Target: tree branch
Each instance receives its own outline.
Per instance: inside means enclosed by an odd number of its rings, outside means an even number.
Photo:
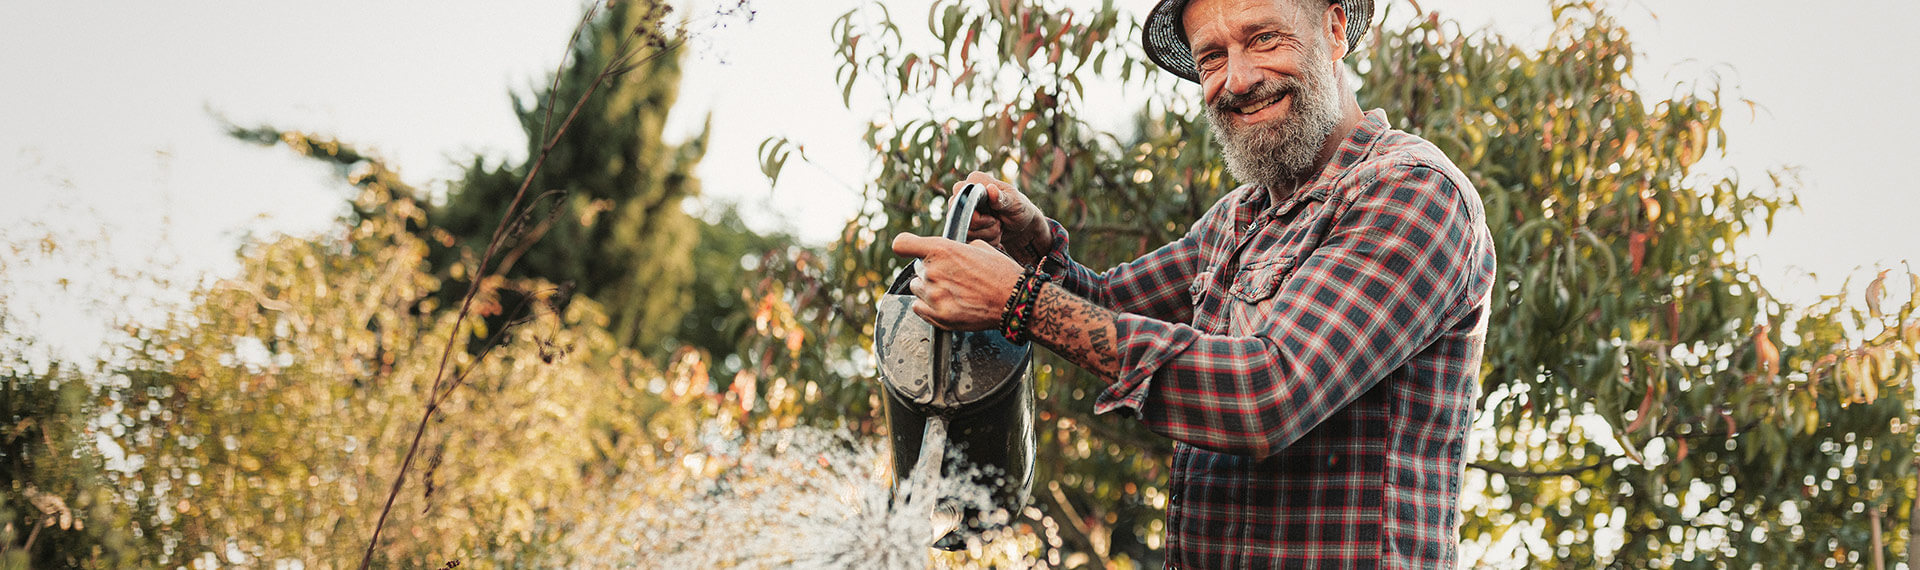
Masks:
[[[437,411],[441,396],[460,386],[466,375],[459,375],[448,385],[446,373],[457,338],[462,335],[462,325],[469,315],[480,285],[491,269],[489,265],[508,238],[510,223],[520,215],[522,203],[530,187],[554,148],[576,118],[584,104],[611,75],[604,67],[580,97],[555,131],[543,143],[507,210],[495,230],[485,252],[480,259],[444,346],[433,384],[414,437],[396,473],[387,498],[359,566],[363,570],[369,568],[380,536],[399,492],[412,465],[427,427]],[[625,53],[638,30],[627,30],[615,50]],[[647,59],[671,52],[680,43],[676,41],[659,46]],[[590,14],[576,30],[588,25],[591,20]]]
[[[1093,537],[1094,529],[1088,528],[1084,520],[1072,505],[1070,499],[1065,495],[1057,481],[1047,483],[1049,492],[1040,496],[1050,504],[1066,519],[1060,528],[1069,534],[1066,538],[1085,547],[1085,551],[1093,553],[1099,560],[1101,568],[1109,564],[1108,554],[1105,549],[1096,544]]]

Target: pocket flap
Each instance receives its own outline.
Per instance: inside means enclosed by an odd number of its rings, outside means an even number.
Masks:
[[[1195,305],[1199,304],[1203,295],[1213,278],[1214,272],[1210,270],[1200,272],[1191,282],[1189,289],[1190,302]]]
[[[1292,264],[1293,256],[1285,256],[1272,263],[1249,267],[1236,277],[1228,293],[1243,302],[1257,304],[1263,302],[1274,294]]]

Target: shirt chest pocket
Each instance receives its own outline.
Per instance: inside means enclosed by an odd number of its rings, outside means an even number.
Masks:
[[[1190,302],[1196,306],[1200,305],[1204,295],[1211,283],[1215,274],[1214,271],[1209,270],[1200,272],[1192,281],[1189,288]]]
[[[1277,303],[1276,293],[1294,266],[1295,256],[1282,256],[1269,262],[1255,264],[1243,269],[1234,279],[1228,291],[1228,333],[1237,336],[1251,335],[1265,330]]]

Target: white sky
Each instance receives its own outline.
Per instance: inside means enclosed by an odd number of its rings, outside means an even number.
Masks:
[[[0,238],[30,236],[30,219],[105,238],[110,254],[47,274],[0,276],[26,287],[53,274],[115,288],[99,264],[141,268],[177,278],[232,269],[232,249],[245,234],[321,231],[340,213],[344,191],[326,171],[284,151],[236,143],[219,132],[211,111],[235,120],[330,134],[379,152],[418,185],[439,188],[472,153],[515,157],[525,146],[510,109],[509,89],[525,92],[557,62],[579,13],[578,3],[463,0],[288,2],[39,2],[0,0]],[[1920,89],[1920,3],[1901,0],[1849,0],[1821,3],[1777,0],[1611,0],[1645,56],[1637,65],[1643,89],[1663,95],[1669,86],[1718,72],[1734,96],[1755,99],[1765,110],[1757,117],[1730,110],[1731,162],[1749,183],[1765,184],[1765,169],[1786,165],[1801,167],[1803,210],[1783,215],[1774,234],[1739,246],[1759,263],[1764,281],[1789,302],[1835,287],[1854,267],[1912,259],[1920,252],[1919,191],[1893,167],[1914,161],[1920,114],[1903,107]],[[833,238],[856,204],[852,185],[865,179],[870,159],[859,141],[873,106],[854,113],[841,107],[828,24],[855,0],[755,0],[758,17],[709,34],[690,59],[673,130],[687,132],[710,111],[715,132],[700,174],[709,197],[749,203],[762,227],[786,226],[815,243]],[[1551,28],[1545,0],[1422,0],[1421,5],[1465,24],[1537,44]],[[57,344],[83,344],[98,336],[100,309],[57,303],[41,307],[37,327]],[[777,190],[770,191],[759,172],[755,148],[770,135],[801,141],[819,167],[790,162]],[[926,0],[888,3],[910,34],[923,26]],[[1091,107],[1125,113],[1135,107],[1117,100]],[[1124,8],[1143,12],[1150,0],[1118,0]],[[1808,270],[1828,277],[1818,287],[1804,275]]]

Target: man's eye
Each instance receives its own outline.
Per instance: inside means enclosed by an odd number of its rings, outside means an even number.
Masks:
[[[1272,32],[1268,32],[1257,35],[1254,39],[1254,44],[1259,45],[1264,45],[1278,38],[1279,34]]]
[[[1215,51],[1201,57],[1197,63],[1200,70],[1205,71],[1209,71],[1220,68],[1225,59],[1224,57]]]

